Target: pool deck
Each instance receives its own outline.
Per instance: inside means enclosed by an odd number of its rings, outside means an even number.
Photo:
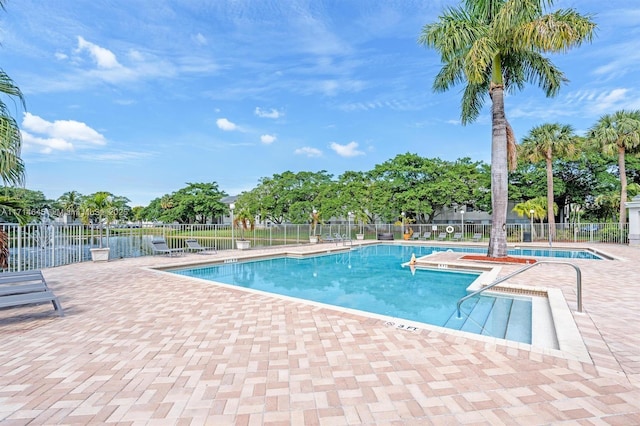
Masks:
[[[43,270],[49,285],[60,299],[66,315],[58,318],[50,304],[0,310],[0,422],[4,425],[48,424],[269,425],[392,425],[467,424],[479,425],[598,424],[640,425],[640,248],[614,245],[553,245],[557,247],[592,247],[617,258],[613,261],[567,260],[581,268],[584,312],[576,313],[576,273],[567,265],[541,265],[512,279],[515,284],[559,289],[564,295],[591,359],[584,361],[521,344],[490,340],[434,327],[414,328],[368,316],[158,272],[148,268],[273,253],[278,250],[223,251],[215,255],[190,254],[171,258],[161,256],[78,264]],[[327,243],[316,246],[288,247],[287,251],[298,252],[337,247]],[[462,253],[442,253],[442,261],[457,261]],[[499,275],[515,270],[518,266],[504,265]]]

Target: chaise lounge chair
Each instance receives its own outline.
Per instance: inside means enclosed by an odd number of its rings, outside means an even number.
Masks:
[[[442,241],[446,239],[447,235],[447,233],[446,232],[442,232],[438,235],[437,240]]]
[[[186,239],[185,242],[187,245],[186,251],[195,252],[199,254],[217,254],[217,249],[214,247],[210,248],[201,246],[197,240],[195,239]]]
[[[458,232],[454,234],[452,238],[453,241],[461,241],[463,236],[461,232]]]
[[[411,239],[416,240],[418,240],[420,237],[420,233],[416,231],[412,233]]]
[[[421,238],[422,239],[427,240],[431,239],[431,233],[430,231],[426,231]]]
[[[321,241],[324,242],[335,242],[335,240],[330,234],[326,234],[326,235],[322,237]]]
[[[156,239],[151,242],[154,254],[164,254],[172,257],[174,254],[181,255],[185,252],[183,248],[169,248],[165,240],[163,239]]]
[[[472,240],[475,242],[480,242],[478,241],[482,240],[483,236],[481,233],[474,233]]]
[[[340,235],[339,233],[335,233],[334,235],[334,239],[336,243],[342,242],[344,246],[344,244],[348,241],[350,243],[351,243],[351,239],[346,236],[348,235]]]

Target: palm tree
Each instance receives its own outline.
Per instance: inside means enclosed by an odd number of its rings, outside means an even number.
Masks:
[[[6,185],[21,185],[24,181],[25,171],[24,164],[20,156],[22,143],[21,135],[18,124],[0,96],[0,179]],[[0,69],[0,94],[5,95],[12,99],[18,99],[22,107],[26,109],[26,104],[22,92],[4,70]],[[0,206],[5,206],[8,213],[16,217],[21,223],[24,217],[19,210],[20,203],[14,199],[3,197]],[[4,230],[0,228],[0,266],[6,267],[8,260],[8,236]],[[0,0],[0,8],[4,10],[5,6],[5,0]]]
[[[546,167],[547,191],[547,199],[548,231],[551,238],[555,237],[554,195],[553,182],[553,160],[554,156],[568,156],[570,157],[574,155],[576,145],[574,143],[575,137],[571,126],[554,123],[537,126],[530,130],[529,135],[524,138],[519,148],[519,157],[534,163],[544,160]]]
[[[26,208],[21,201],[14,198],[4,196],[0,196],[0,209],[6,217],[14,217],[22,225],[26,225],[29,216],[22,214]],[[7,269],[9,256],[9,243],[7,234],[1,226],[0,229],[0,269]]]
[[[443,65],[434,82],[433,89],[439,92],[445,91],[457,84],[466,82],[461,109],[461,122],[466,124],[476,120],[488,94],[492,102],[492,153],[491,162],[492,226],[487,256],[496,257],[506,256],[506,222],[508,195],[508,158],[512,159],[510,166],[515,168],[515,139],[505,116],[504,103],[504,90],[511,91],[522,89],[527,82],[537,83],[549,97],[557,94],[562,83],[566,82],[564,75],[543,53],[565,52],[572,47],[591,40],[595,25],[588,16],[582,16],[572,9],[566,9],[544,14],[544,5],[552,6],[554,0],[464,0],[462,7],[447,9],[437,22],[425,25],[417,42],[439,51]]]
[[[640,149],[640,110],[630,111],[621,110],[611,114],[603,116],[599,120],[589,131],[589,137],[602,151],[606,156],[613,156],[617,155],[620,180],[619,221],[619,229],[622,230],[626,221],[627,181],[625,161],[625,153],[637,153]]]
[[[544,197],[537,197],[517,204],[513,207],[512,211],[521,217],[525,216],[529,218],[533,223],[534,219],[536,220],[540,220],[541,225],[544,220],[544,218],[547,214],[547,209],[544,201]],[[536,236],[536,232],[535,227],[531,231],[531,235],[535,240]],[[557,205],[556,208],[557,211]]]
[[[99,191],[89,196],[84,200],[81,213],[81,219],[85,225],[97,221],[99,232],[99,247],[102,248],[102,233],[103,221],[107,226],[115,219],[116,209],[114,208],[113,197],[111,193],[104,191]]]
[[[60,204],[63,210],[68,213],[72,221],[75,221],[78,216],[78,212],[81,204],[82,198],[81,194],[74,190],[66,192],[60,196],[57,200]]]

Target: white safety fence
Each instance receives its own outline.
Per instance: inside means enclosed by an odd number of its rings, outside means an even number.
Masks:
[[[203,247],[227,250],[235,247],[239,240],[247,241],[249,246],[254,248],[286,245],[309,244],[312,230],[309,224],[296,224],[257,226],[253,229],[232,228],[228,225],[184,225],[170,224],[150,226],[104,227],[45,223],[22,226],[15,224],[4,224],[0,225],[8,240],[9,256],[5,271],[16,271],[47,268],[91,260],[91,248],[109,247],[111,259],[135,257],[153,255],[151,241],[156,238],[163,238],[171,248],[186,247],[184,239],[195,238]],[[490,234],[490,225],[472,224],[413,224],[401,226],[394,224],[377,224],[363,225],[350,223],[318,224],[314,234],[321,241],[337,234],[346,239],[381,239],[433,241],[450,241],[459,241],[487,244]],[[552,233],[546,224],[510,224],[506,227],[508,243],[551,243],[555,242],[627,244],[628,227],[619,230],[619,225],[610,223],[583,223],[570,225],[558,224]]]

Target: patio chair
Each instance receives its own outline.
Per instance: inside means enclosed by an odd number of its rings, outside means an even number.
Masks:
[[[461,241],[462,239],[462,233],[460,232],[458,232],[454,234],[452,238],[453,241]]]
[[[422,237],[420,238],[426,240],[432,239],[431,238],[431,232],[429,231],[425,231]]]
[[[177,255],[181,255],[185,252],[183,248],[169,248],[165,240],[163,239],[156,239],[151,242],[154,254],[163,254],[167,255],[171,257],[175,254]]]
[[[200,254],[217,254],[217,251],[215,247],[210,248],[201,246],[197,240],[195,239],[186,239],[185,242],[187,245],[186,251],[194,252]]]
[[[334,235],[334,239],[336,242],[336,244],[341,242],[344,245],[347,241],[351,243],[351,239],[347,237],[347,234],[341,235],[339,233],[335,233]]]
[[[413,233],[411,239],[416,240],[418,240],[420,237],[420,233],[416,231],[414,232]]]
[[[472,240],[475,242],[480,242],[478,241],[482,240],[483,236],[481,233],[474,233]]]
[[[321,241],[324,242],[335,242],[335,240],[330,234],[326,234],[326,235],[322,237]]]
[[[41,270],[32,270],[30,271],[8,272],[0,273],[0,308],[4,308],[51,302],[58,315],[63,316],[63,311],[59,299],[48,286],[42,273]]]
[[[446,232],[442,232],[438,235],[437,240],[442,241],[446,239],[447,235],[447,233]]]

